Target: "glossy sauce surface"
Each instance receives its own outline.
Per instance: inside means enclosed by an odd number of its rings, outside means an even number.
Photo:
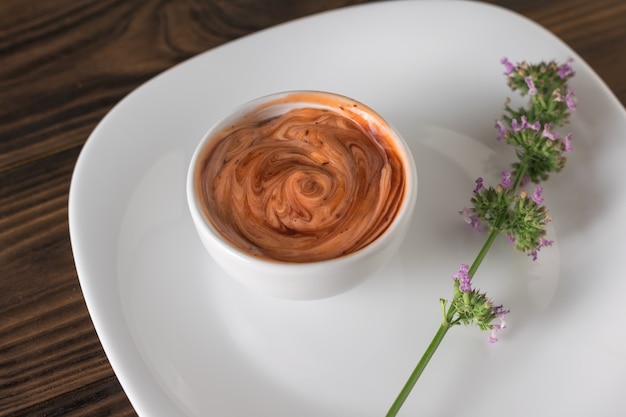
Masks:
[[[281,115],[268,117],[249,115],[240,122],[218,132],[200,155],[195,181],[198,193],[202,198],[205,215],[226,240],[251,255],[283,262],[311,262],[336,258],[357,251],[372,242],[388,228],[403,201],[406,180],[402,162],[388,130],[361,117],[351,117],[349,112],[325,108],[305,107],[293,109]]]

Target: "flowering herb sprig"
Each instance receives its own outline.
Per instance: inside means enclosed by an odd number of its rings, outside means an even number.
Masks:
[[[560,65],[553,61],[530,65],[526,61],[514,65],[505,57],[500,62],[504,65],[509,87],[530,99],[527,107],[512,108],[507,98],[503,118],[496,122],[497,140],[504,140],[514,147],[518,161],[512,164],[511,169],[501,173],[501,180],[499,185],[486,187],[483,178],[476,179],[470,208],[464,208],[460,213],[465,221],[476,231],[488,230],[487,238],[472,264],[461,264],[457,273],[453,275],[453,298],[449,301],[441,298],[442,322],[436,334],[388,412],[386,417],[395,417],[449,329],[456,325],[474,325],[483,331],[489,331],[488,340],[491,344],[498,340],[498,332],[506,327],[505,317],[509,310],[495,303],[484,293],[475,288],[473,278],[484,258],[499,234],[503,233],[516,249],[536,260],[539,252],[542,248],[550,246],[554,243],[546,238],[546,225],[552,220],[544,204],[543,189],[539,183],[548,179],[550,174],[559,172],[564,168],[566,161],[565,153],[572,150],[572,135],[559,136],[554,129],[563,126],[568,122],[571,111],[576,109],[577,101],[573,91],[567,85],[568,80],[575,75],[570,60]],[[536,185],[531,193],[523,188],[531,182]]]

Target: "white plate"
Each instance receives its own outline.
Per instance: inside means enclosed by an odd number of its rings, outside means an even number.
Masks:
[[[338,10],[275,27],[207,52],[160,75],[130,94],[104,118],[86,143],[76,167],[70,194],[70,231],[77,269],[90,314],[108,357],[131,402],[141,416],[383,416],[439,326],[439,298],[452,295],[452,277],[461,262],[470,262],[484,239],[469,231],[456,212],[468,202],[477,175],[494,184],[513,158],[504,144],[496,142],[493,122],[501,115],[504,99],[510,95],[499,60],[506,55],[513,61],[574,58],[577,74],[572,85],[579,99],[579,110],[573,115],[574,151],[565,170],[545,184],[544,195],[554,218],[551,235],[558,245],[542,252],[535,263],[500,240],[477,274],[474,282],[512,310],[500,342],[491,346],[479,330],[457,327],[448,334],[400,415],[454,416],[623,415],[623,388],[626,384],[626,336],[622,303],[626,288],[623,270],[626,192],[622,179],[623,158],[626,153],[626,114],[617,100],[584,61],[552,34],[526,19],[497,7],[471,2],[389,2]],[[348,95],[373,107],[399,129],[412,146],[421,179],[416,218],[402,252],[380,276],[341,296],[312,302],[279,301],[252,294],[225,277],[204,252],[190,220],[184,199],[185,169],[195,144],[212,123],[241,103],[260,95],[291,89],[321,89]]]

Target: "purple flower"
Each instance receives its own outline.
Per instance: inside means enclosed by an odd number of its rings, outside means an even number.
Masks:
[[[528,76],[524,78],[524,80],[526,84],[529,89],[528,93],[531,95],[536,95],[537,93],[537,88],[536,88],[533,80],[532,77]]]
[[[533,201],[537,204],[541,204],[544,200],[542,197],[543,188],[538,186],[539,187],[536,187],[534,192],[531,197],[532,201]]]
[[[505,66],[505,70],[504,75],[510,76],[514,71],[515,69],[515,66],[505,57],[503,57],[500,62]]]
[[[521,118],[521,123],[518,123],[516,119],[513,119],[511,123],[512,129],[513,127],[514,132],[517,132],[528,127],[527,119],[526,116],[522,115]]]
[[[516,241],[516,237],[512,235],[507,235],[507,240],[512,244],[514,244]]]
[[[488,342],[492,344],[498,342],[497,334],[501,329],[502,328],[500,324],[495,324],[491,325],[491,331],[489,336],[488,337]]]
[[[497,140],[499,141],[503,138],[507,131],[507,130],[503,123],[499,120],[498,120],[495,125],[495,126],[498,130],[498,135]]]
[[[470,210],[466,208],[462,208],[464,209],[458,213],[463,216],[464,221],[472,227],[475,231],[480,232],[481,230],[481,225],[480,220],[479,220],[477,215]]]
[[[537,121],[535,122],[527,125],[527,128],[531,129],[538,132],[541,128],[541,125],[539,121]]]
[[[575,110],[577,107],[577,99],[574,94],[574,90],[568,89],[565,97],[565,101],[567,106],[570,110]]]
[[[549,132],[551,127],[549,123],[545,123],[543,131],[541,135],[543,137],[545,137],[553,141],[557,139],[557,134]]]
[[[501,173],[501,177],[502,179],[501,184],[502,186],[507,188],[512,186],[513,184],[512,180],[511,179],[511,172],[509,171],[504,171]]]
[[[554,242],[543,237],[540,240],[540,247],[551,247]]]
[[[560,66],[558,70],[557,71],[558,76],[562,79],[564,80],[575,75],[575,72],[569,63],[570,63],[574,60],[570,58],[567,62]]]
[[[523,129],[531,129],[535,131],[539,131],[541,127],[541,123],[537,121],[531,124],[528,123],[526,115],[522,115],[520,119],[521,119],[521,123],[518,123],[516,119],[513,119],[511,123],[512,129],[513,127],[514,132],[517,132]]]
[[[543,237],[541,237],[539,245],[533,250],[527,255],[532,257],[533,261],[536,261],[538,256],[538,252],[544,247],[551,247],[554,242]]]
[[[483,183],[483,179],[482,177],[478,177],[475,181],[476,185],[475,189],[473,191],[475,195],[477,193],[484,188]]]
[[[502,305],[498,306],[492,307],[493,312],[500,321],[500,324],[491,324],[491,330],[490,334],[488,338],[489,343],[494,343],[498,341],[497,334],[502,329],[506,328],[506,322],[504,316],[510,312],[510,310],[504,310]]]
[[[461,264],[459,270],[459,272],[452,277],[459,281],[459,288],[461,292],[465,293],[469,293],[471,290],[471,279],[468,273],[469,269],[469,265],[465,264]]]
[[[568,152],[572,151],[573,148],[572,147],[571,143],[572,137],[572,133],[568,133],[564,138],[563,140],[565,148],[564,150]]]
[[[502,320],[505,315],[511,312],[507,309],[505,310],[502,305],[498,305],[500,306],[496,306],[492,307],[492,310],[495,315],[500,319]]]

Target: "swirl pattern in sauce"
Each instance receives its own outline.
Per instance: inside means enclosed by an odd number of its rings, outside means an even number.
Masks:
[[[271,260],[287,262],[314,262],[340,257],[363,248],[375,240],[389,227],[402,203],[406,181],[402,161],[390,138],[383,132],[373,132],[364,121],[358,121],[334,110],[307,107],[293,109],[282,115],[260,120],[252,118],[222,131],[202,153],[196,174],[197,190],[202,197],[206,216],[225,239],[249,254]]]

